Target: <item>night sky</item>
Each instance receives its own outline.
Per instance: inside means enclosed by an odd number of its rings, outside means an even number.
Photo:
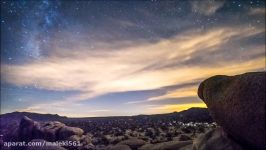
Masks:
[[[219,74],[232,75],[253,71],[265,71],[265,0],[224,1],[202,0],[195,1],[171,0],[159,1],[154,0],[148,1],[60,1],[56,0],[28,1],[22,0],[12,1],[1,1],[1,114],[16,111],[24,111],[64,115],[73,117],[90,116],[134,115],[145,114],[165,113],[187,109],[191,107],[206,107],[197,96],[197,87],[201,81],[211,76]]]

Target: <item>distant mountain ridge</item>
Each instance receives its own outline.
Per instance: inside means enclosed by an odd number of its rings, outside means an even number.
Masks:
[[[67,117],[58,115],[59,114],[43,114],[28,112],[14,112],[10,113],[2,114],[0,116],[0,119],[11,120],[22,120],[20,119],[24,116],[26,116],[34,120],[41,121],[53,121],[67,119]]]
[[[174,119],[179,121],[188,122],[211,122],[213,121],[209,113],[207,108],[198,108],[194,107],[196,108],[190,108],[190,109],[178,112],[169,113],[165,114],[142,115],[130,116],[120,116],[94,117],[90,117],[72,118],[64,116],[61,116],[57,114],[43,114],[27,112],[15,112],[3,114],[0,115],[0,118],[1,124],[6,122],[6,121],[10,122],[11,121],[20,121],[23,116],[26,116],[34,120],[39,121],[62,121],[62,122],[70,120],[80,120],[80,121],[84,120],[88,120],[117,119],[137,119],[141,118],[156,119],[160,118],[161,119]]]

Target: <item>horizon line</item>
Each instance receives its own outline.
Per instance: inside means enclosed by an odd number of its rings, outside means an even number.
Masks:
[[[60,117],[65,117],[70,119],[73,118],[98,118],[113,117],[127,117],[142,116],[158,115],[168,114],[175,113],[177,113],[185,111],[192,109],[198,108],[203,109],[209,109],[206,107],[193,107],[183,110],[179,111],[175,111],[166,113],[159,113],[149,114],[145,114],[129,115],[115,115],[111,116],[113,115],[107,116],[92,116],[76,117],[71,117],[63,115],[58,114],[46,113],[31,112],[27,111],[16,111],[4,113],[5,114],[0,113],[0,116],[8,114],[17,113],[30,113],[34,114],[47,115],[56,115]]]

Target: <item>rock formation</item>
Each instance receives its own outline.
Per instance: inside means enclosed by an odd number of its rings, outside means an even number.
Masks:
[[[243,150],[241,146],[234,141],[228,137],[227,133],[224,132],[222,128],[219,128],[208,131],[207,133],[200,136],[193,141],[193,150]]]
[[[71,136],[76,135],[80,136],[83,134],[83,130],[79,128],[75,127],[70,127],[60,122],[56,121],[45,122],[41,123],[36,121],[34,121],[27,117],[23,117],[23,118],[20,123],[18,132],[20,140],[25,141],[29,141],[33,139],[42,139],[50,141],[64,140]]]
[[[265,90],[265,72],[252,72],[234,76],[226,76],[220,75],[212,77],[208,79],[201,83],[198,90],[198,94],[201,99],[206,103],[211,114],[216,122],[223,128],[226,133],[236,141],[246,148],[253,149],[266,149],[266,145],[265,140],[266,139],[265,132]]]
[[[118,143],[118,145],[126,145],[130,147],[131,149],[135,150],[142,146],[142,145],[146,144],[146,142],[140,139],[134,138],[130,138],[132,139],[125,140],[121,142]]]
[[[139,150],[191,150],[192,148],[192,142],[191,140],[189,141],[172,141],[166,142],[155,144],[147,144],[139,148]]]

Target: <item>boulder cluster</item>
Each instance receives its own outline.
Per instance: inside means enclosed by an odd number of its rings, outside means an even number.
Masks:
[[[61,150],[65,149],[76,150],[162,150],[166,149],[171,150],[175,150],[181,148],[184,150],[189,148],[192,149],[193,140],[201,134],[206,132],[211,129],[216,129],[216,123],[189,123],[175,122],[169,123],[164,126],[154,126],[147,128],[143,128],[127,129],[124,131],[116,128],[118,127],[113,127],[112,131],[108,132],[89,132],[85,133],[81,128],[68,126],[63,123],[56,121],[41,122],[35,121],[27,117],[23,117],[19,124],[19,125],[15,132],[17,137],[14,141],[41,142],[49,143],[52,142],[58,142],[71,141],[72,143],[76,143],[76,145],[65,145],[61,146],[53,145],[55,146],[48,145],[36,146],[20,147],[20,149],[31,150],[49,149],[54,150],[58,149]],[[7,147],[3,147],[3,149],[8,149]],[[12,135],[15,137],[15,134]]]
[[[41,123],[36,121],[34,121],[29,118],[25,116],[26,117],[23,117],[20,123],[18,133],[19,139],[23,140],[24,141],[28,141],[32,139],[42,139],[52,141],[65,140],[73,136],[80,136],[85,132],[81,129],[76,127],[69,127],[62,123],[57,121],[53,121]]]

